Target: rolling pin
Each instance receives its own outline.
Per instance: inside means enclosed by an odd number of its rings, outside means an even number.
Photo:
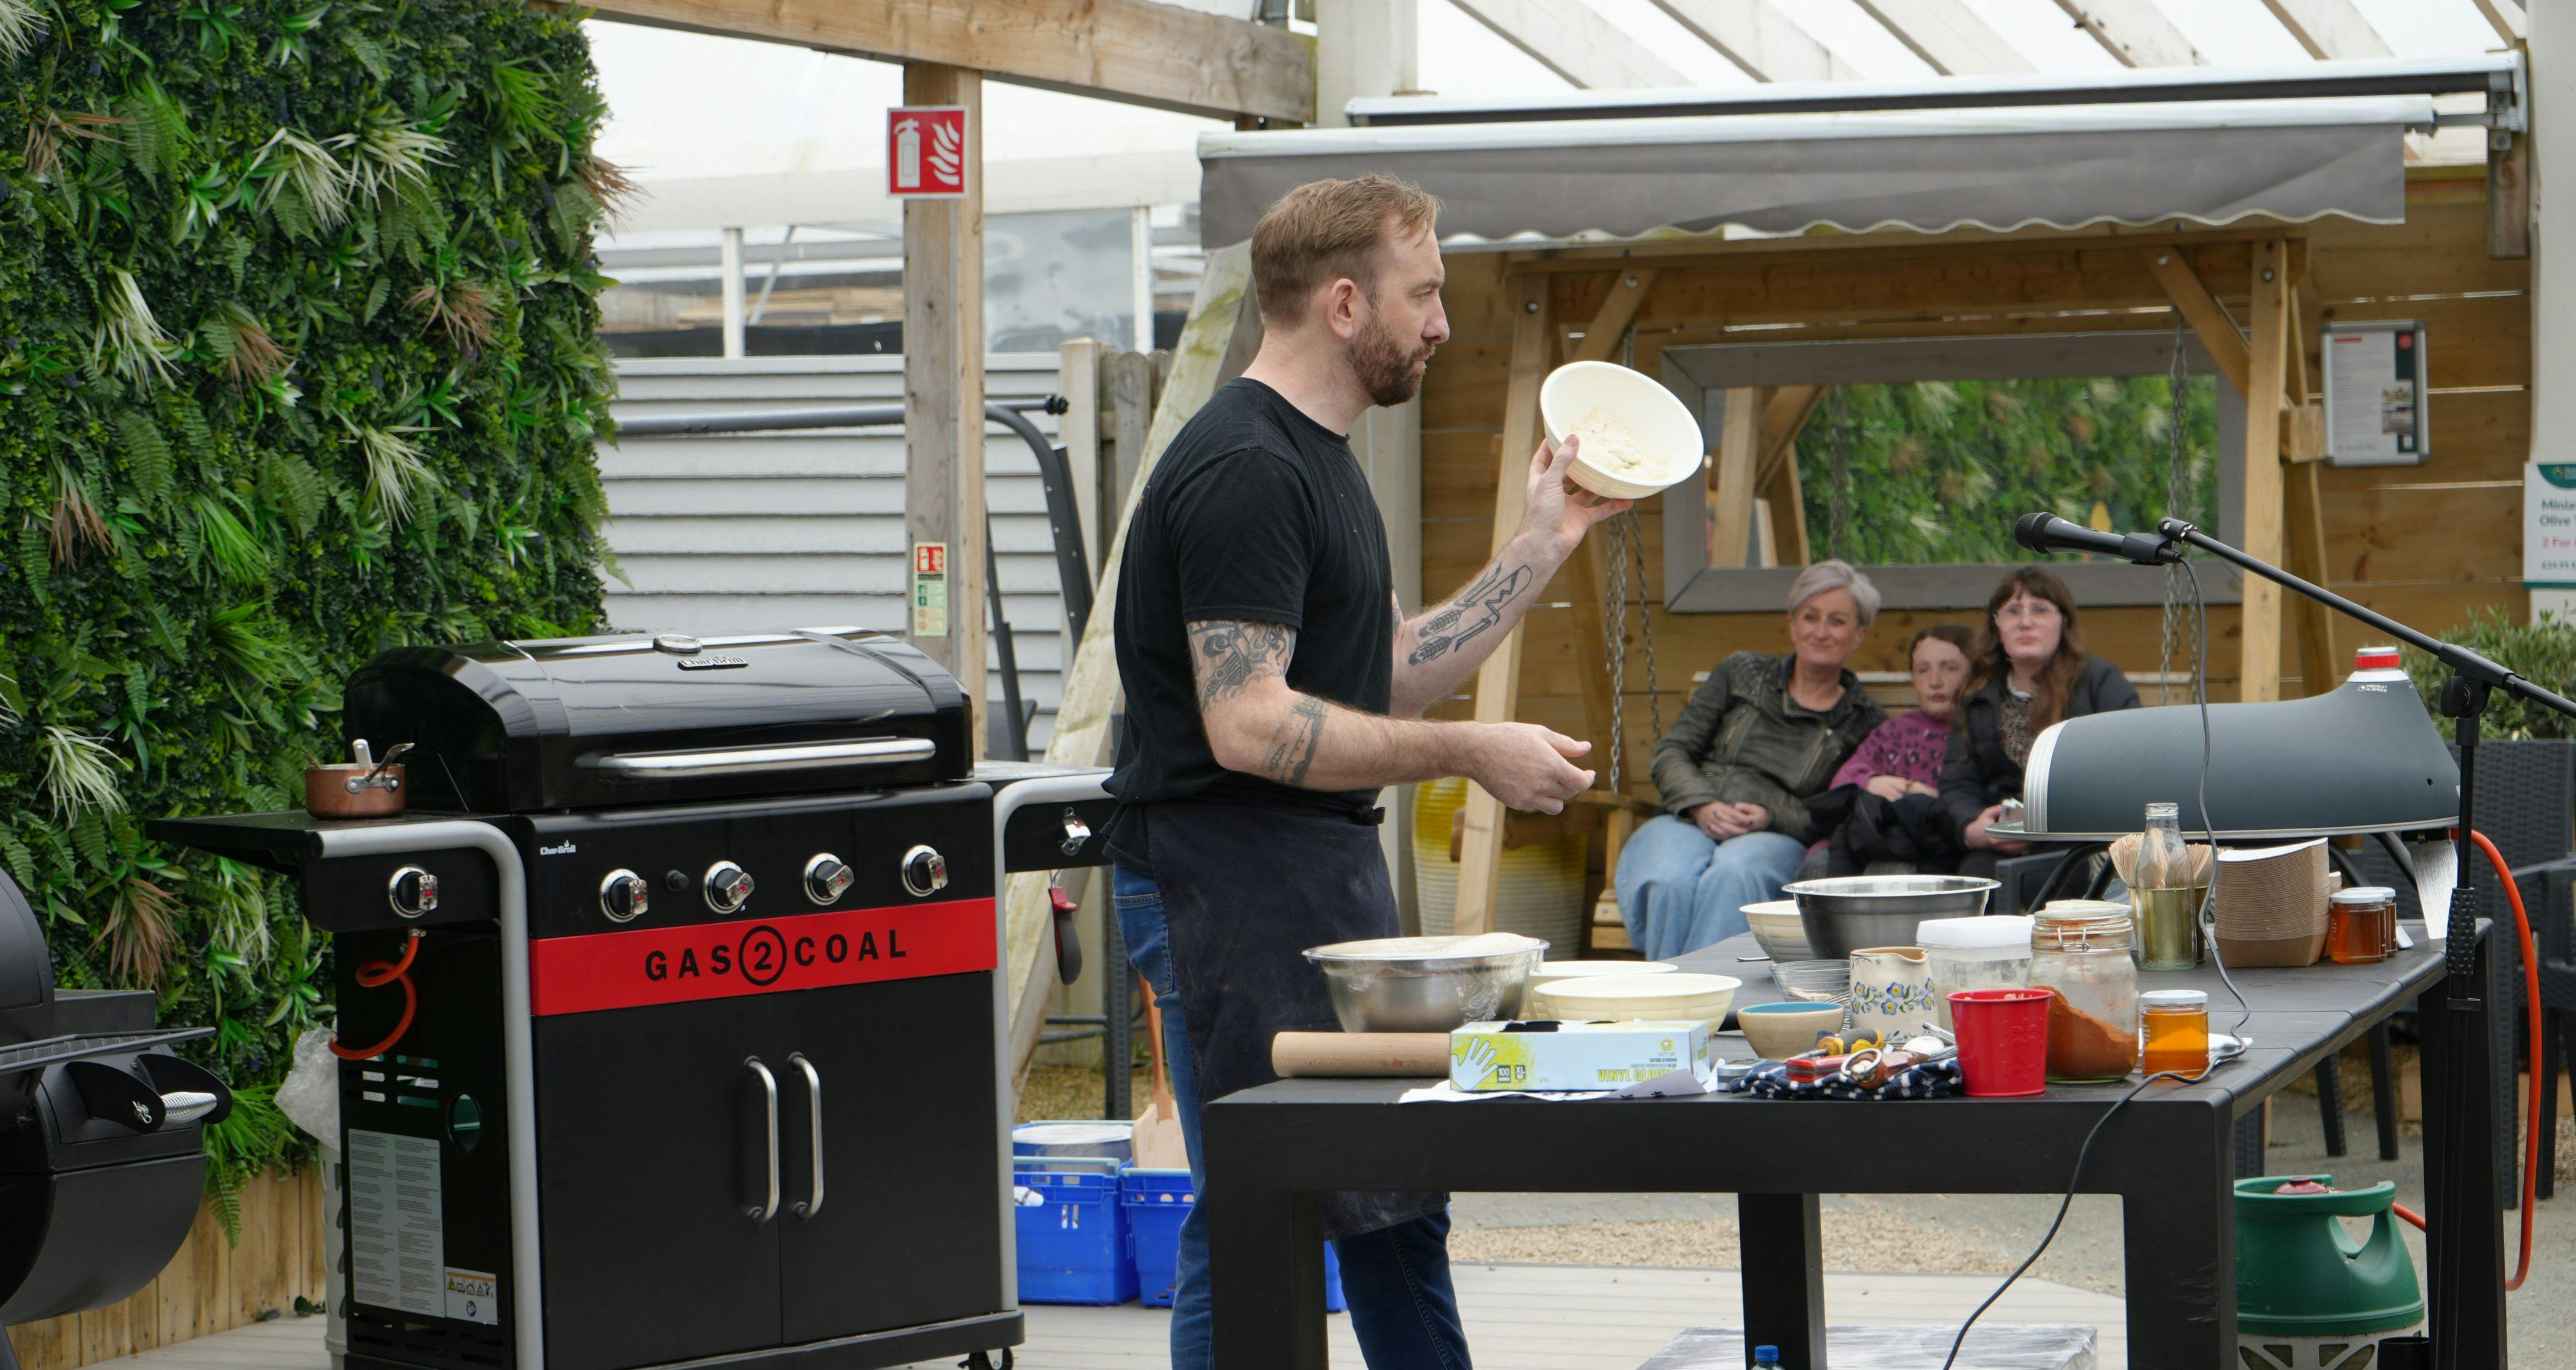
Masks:
[[[1446,1033],[1386,1033],[1280,1032],[1273,1040],[1273,1067],[1282,1077],[1446,1077],[1450,1068],[1449,1038]]]

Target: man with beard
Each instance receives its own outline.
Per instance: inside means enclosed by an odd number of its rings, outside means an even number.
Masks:
[[[1117,596],[1117,656],[1127,703],[1112,791],[1121,802],[1107,831],[1117,909],[1133,962],[1162,1001],[1167,1050],[1194,1179],[1206,1193],[1199,1138],[1200,1102],[1269,1081],[1271,1040],[1278,1031],[1336,1028],[1322,976],[1299,953],[1314,944],[1398,935],[1397,905],[1376,833],[1378,791],[1389,785],[1463,774],[1512,807],[1554,813],[1594,780],[1574,763],[1590,746],[1529,723],[1424,722],[1421,710],[1454,691],[1506,635],[1592,524],[1629,506],[1567,491],[1574,442],[1542,446],[1529,463],[1525,519],[1502,553],[1459,596],[1408,621],[1394,598],[1383,521],[1345,433],[1367,408],[1410,400],[1437,345],[1447,337],[1433,199],[1403,181],[1367,176],[1301,185],[1267,209],[1252,237],[1253,276],[1266,333],[1255,361],[1190,420],[1153,468],[1131,524]],[[1334,1242],[1355,1333],[1373,1370],[1464,1370],[1469,1359],[1448,1272],[1445,1194],[1348,1194],[1325,1196],[1323,1234]],[[1204,1209],[1183,1225],[1171,1342],[1175,1370],[1209,1367],[1210,1305]]]

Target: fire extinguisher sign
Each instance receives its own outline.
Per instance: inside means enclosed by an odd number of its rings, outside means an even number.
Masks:
[[[887,159],[889,196],[898,199],[952,199],[965,197],[972,169],[969,153],[967,106],[916,106],[889,109]]]

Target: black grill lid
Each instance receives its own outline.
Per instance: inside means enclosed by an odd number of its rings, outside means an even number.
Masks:
[[[418,749],[404,757],[413,808],[500,812],[725,799],[919,784],[964,778],[972,768],[964,696],[954,678],[929,658],[895,637],[853,628],[824,628],[714,637],[622,636],[396,649],[354,673],[345,691],[344,733],[368,741],[379,757],[403,741]]]

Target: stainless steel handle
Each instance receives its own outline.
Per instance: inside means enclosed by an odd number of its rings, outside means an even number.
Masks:
[[[823,1108],[822,1089],[818,1071],[802,1053],[793,1053],[788,1060],[805,1076],[809,1094],[809,1108],[811,1159],[811,1187],[808,1199],[794,1205],[792,1213],[799,1220],[810,1220],[821,1212],[825,1194],[825,1169],[822,1112]]]
[[[632,778],[659,778],[753,771],[784,771],[833,767],[853,764],[890,765],[933,759],[938,747],[932,740],[917,738],[885,738],[821,743],[636,753],[621,753],[582,758],[582,766]]]
[[[746,1214],[755,1225],[768,1223],[778,1211],[781,1199],[779,1097],[777,1081],[771,1071],[754,1056],[745,1060],[746,1069],[760,1080],[765,1096],[767,1181],[766,1200],[764,1204],[752,1207]]]
[[[1063,837],[1060,846],[1061,852],[1068,857],[1078,854],[1083,845],[1092,838],[1092,831],[1075,809],[1068,807],[1064,811],[1062,822]]]
[[[176,1126],[197,1121],[213,1112],[219,1102],[218,1096],[210,1092],[185,1090],[161,1094],[164,1110],[163,1126]]]

